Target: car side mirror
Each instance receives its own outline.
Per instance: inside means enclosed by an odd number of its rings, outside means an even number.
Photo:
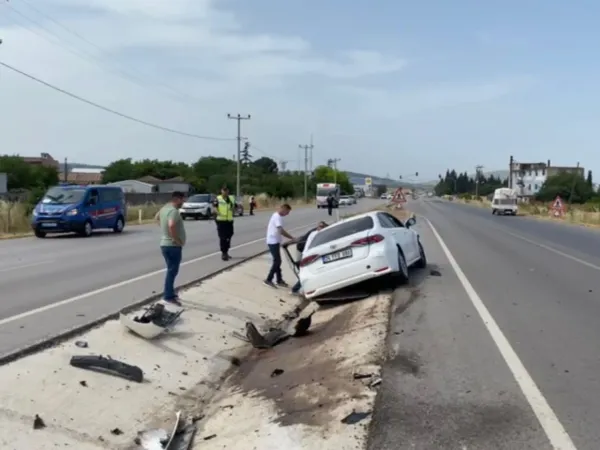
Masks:
[[[416,222],[416,217],[411,217],[405,222],[405,226],[408,228],[409,228],[415,225],[417,221]]]

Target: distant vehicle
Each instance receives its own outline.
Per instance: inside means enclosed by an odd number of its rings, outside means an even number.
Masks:
[[[321,183],[316,185],[316,198],[317,208],[327,208],[327,199],[330,194],[332,194],[334,198],[334,208],[337,208],[339,204],[341,189],[339,184],[329,183]]]
[[[355,201],[354,197],[345,195],[340,197],[339,204],[341,206],[347,206],[352,205],[356,202]]]
[[[74,232],[86,237],[90,237],[95,229],[111,229],[117,233],[122,232],[126,223],[127,211],[124,193],[121,187],[101,185],[80,186],[76,185],[62,185],[50,188],[36,206],[32,214],[31,225],[36,237],[42,238],[51,233],[65,233]]]
[[[333,224],[326,228],[311,235],[304,249],[300,263],[299,275],[306,297],[312,299],[367,280],[390,274],[395,275],[400,283],[407,283],[409,279],[408,267],[413,265],[424,269],[427,263],[426,256],[418,233],[411,228],[417,221],[413,216],[404,223],[387,212],[374,211],[349,218]]]
[[[234,212],[234,217],[235,215],[239,216],[243,216],[244,214],[243,197],[239,196],[241,197],[236,197],[236,204],[237,206]]]
[[[518,211],[518,198],[517,191],[513,189],[509,188],[499,188],[494,191],[492,199],[492,214],[497,215],[516,215]]]
[[[388,199],[388,194],[386,193],[382,194],[381,193],[380,199],[384,200]]]
[[[190,218],[197,220],[202,219],[200,218],[208,219],[212,218],[213,210],[213,203],[216,197],[214,194],[196,194],[189,197],[186,202],[183,203],[180,213],[183,220]]]

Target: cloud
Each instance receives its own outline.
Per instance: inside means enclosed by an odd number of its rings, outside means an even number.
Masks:
[[[341,33],[337,42],[310,35],[274,33],[275,24],[253,24],[226,0],[39,0],[13,0],[9,6],[0,5],[0,35],[4,42],[0,47],[0,60],[53,84],[108,107],[150,122],[201,135],[235,137],[235,122],[226,118],[228,113],[252,114],[252,120],[243,123],[242,134],[256,144],[255,157],[265,151],[278,159],[296,160],[298,145],[315,133],[315,162],[322,162],[342,150],[351,170],[366,170],[382,175],[395,160],[372,158],[367,148],[393,149],[395,144],[386,135],[380,118],[395,120],[399,114],[434,111],[468,103],[491,102],[527,86],[528,80],[517,77],[496,78],[468,83],[411,83],[403,76],[412,69],[411,60],[387,46],[389,53],[376,48],[344,48],[338,43],[347,41]],[[9,114],[0,124],[4,152],[34,155],[44,150],[56,157],[87,162],[107,162],[121,157],[164,158],[192,161],[204,155],[232,156],[236,143],[195,140],[147,128],[85,105],[0,67],[0,98]],[[60,24],[28,7],[28,2]]]

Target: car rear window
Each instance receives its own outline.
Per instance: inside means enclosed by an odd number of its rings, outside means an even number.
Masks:
[[[375,225],[371,216],[366,216],[360,218],[347,221],[323,230],[317,233],[310,243],[309,248],[313,248],[326,243],[349,236],[353,234],[372,229]]]

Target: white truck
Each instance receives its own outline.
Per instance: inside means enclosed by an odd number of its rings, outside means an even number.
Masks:
[[[317,208],[327,208],[327,199],[330,194],[332,194],[334,198],[334,207],[337,207],[339,205],[340,197],[340,185],[333,183],[321,183],[316,185],[316,200]]]
[[[492,209],[492,214],[497,215],[504,215],[508,214],[512,215],[516,215],[518,211],[518,200],[517,191],[513,189],[509,188],[499,188],[494,191],[491,207]]]

